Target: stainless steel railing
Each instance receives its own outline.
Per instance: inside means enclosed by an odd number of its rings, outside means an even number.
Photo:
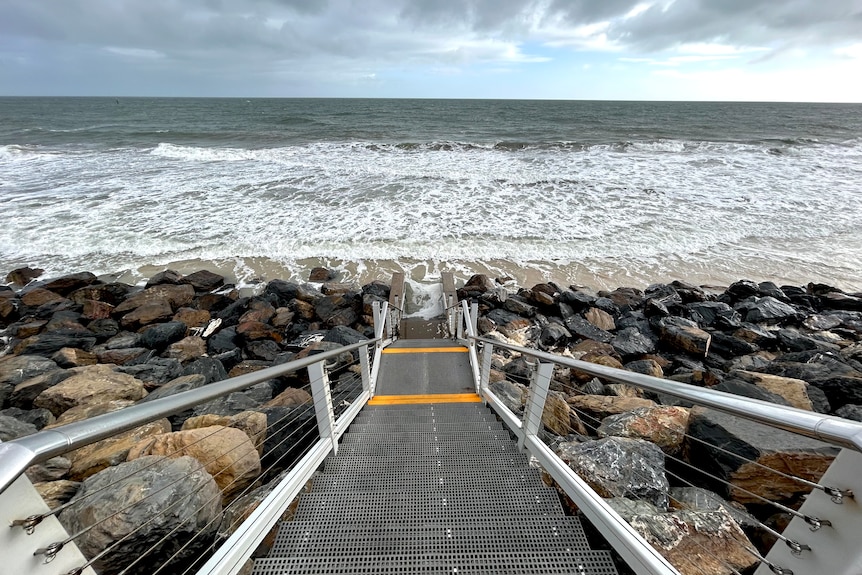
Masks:
[[[460,316],[467,344],[482,346],[481,358],[474,371],[477,389],[486,401],[493,406],[507,426],[518,436],[520,444],[531,452],[637,574],[674,573],[679,572],[659,554],[612,509],[540,439],[541,420],[555,365],[573,369],[607,381],[625,384],[656,393],[668,395],[775,428],[795,433],[856,451],[862,451],[862,423],[702,388],[561,356],[478,336],[476,332],[477,305],[461,302]],[[492,356],[496,348],[531,358],[536,362],[523,417],[519,419],[489,387]],[[854,496],[846,478],[854,474],[845,470],[834,473],[827,479],[828,473],[817,483],[798,478],[801,483],[820,491],[822,499],[837,505],[830,510],[833,514],[854,515],[852,521],[831,522],[803,510],[790,513],[822,538],[828,538],[830,532],[819,527],[843,524],[846,532],[849,523],[855,525],[861,523],[855,505],[840,505]],[[788,575],[793,573],[792,569],[780,566],[753,550],[749,550],[761,563],[760,569]],[[775,533],[795,557],[812,548],[784,535]],[[823,561],[823,549],[833,549],[832,542],[824,543],[822,539],[819,560]],[[854,546],[844,552],[859,552]],[[849,461],[848,457],[839,456],[838,460]],[[826,560],[819,565],[834,565]],[[829,482],[833,479],[841,486]]]

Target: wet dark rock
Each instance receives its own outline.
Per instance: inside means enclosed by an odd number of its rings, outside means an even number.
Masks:
[[[565,344],[573,335],[562,325],[555,323],[550,323],[544,327],[539,338],[540,346],[544,349],[551,349]]]
[[[660,319],[657,323],[660,341],[675,349],[695,355],[707,356],[711,341],[711,335],[697,327],[696,323],[677,316],[672,316]]]
[[[248,309],[248,305],[252,298],[244,297],[232,302],[224,308],[215,313],[214,317],[222,320],[222,326],[234,326],[238,323],[240,318]]]
[[[76,290],[69,294],[69,299],[78,304],[83,304],[88,301],[94,301],[101,302],[116,306],[123,302],[133,290],[133,286],[117,282],[113,283],[89,285]]]
[[[49,332],[51,331],[68,330],[83,332],[87,329],[81,324],[82,314],[76,312],[71,310],[56,311],[47,322],[44,327],[44,331]],[[89,331],[86,335],[92,335]]]
[[[152,357],[152,350],[141,347],[134,347],[132,348],[110,349],[96,349],[95,352],[99,363],[109,363],[119,365],[123,365],[141,362],[136,360],[146,361]]]
[[[502,326],[514,321],[520,320],[521,318],[518,314],[502,309],[494,309],[485,316],[492,321],[498,326]]]
[[[247,342],[244,347],[249,356],[253,359],[257,359],[272,362],[279,354],[282,350],[276,342],[268,339],[259,340]]]
[[[678,280],[673,280],[670,285],[675,288],[677,292],[681,297],[684,304],[689,304],[689,303],[706,301],[710,298],[701,288],[692,284]]]
[[[593,306],[597,300],[596,296],[583,291],[563,290],[558,297],[560,303],[568,305],[575,312],[581,311]]]
[[[208,352],[212,355],[216,355],[227,352],[231,352],[239,347],[236,328],[234,327],[228,327],[222,329],[211,336],[207,341],[207,346]]]
[[[200,270],[183,277],[179,282],[181,284],[187,284],[192,286],[196,292],[210,292],[224,285],[224,277],[207,270]]]
[[[773,325],[784,323],[790,321],[799,321],[802,315],[792,306],[772,297],[751,297],[740,302],[734,306],[734,309],[742,314],[745,321],[751,323]]]
[[[235,392],[228,395],[194,407],[192,411],[194,416],[209,414],[228,416],[235,415],[244,411],[254,410],[260,407],[264,402],[258,401],[252,396],[243,392]]]
[[[762,296],[773,298],[786,303],[791,302],[782,289],[772,282],[767,281],[758,283],[758,294]]]
[[[799,352],[809,350],[834,351],[838,352],[840,348],[836,345],[825,342],[803,334],[794,329],[780,329],[777,333],[780,348],[793,352]]]
[[[96,338],[91,332],[63,328],[52,332],[45,332],[22,341],[14,350],[18,355],[39,355],[48,357],[65,347],[77,348],[89,350],[96,344]]]
[[[309,274],[308,281],[317,283],[331,281],[336,277],[335,273],[331,270],[327,268],[321,267],[316,267],[311,270]]]
[[[145,554],[148,560],[140,562],[127,573],[131,575],[144,575],[152,573],[152,565],[162,565],[178,551],[179,555],[168,568],[168,572],[182,572],[189,561],[198,558],[208,548],[216,530],[221,509],[220,491],[214,479],[194,458],[185,456],[174,459],[147,456],[108,468],[84,480],[71,505],[58,515],[60,521],[70,533],[84,532],[75,541],[86,557],[94,557],[108,549],[92,566],[100,573],[119,573],[135,559]],[[99,529],[88,529],[95,524],[99,524]]]
[[[322,341],[326,341],[336,343],[344,346],[354,344],[368,339],[363,334],[347,326],[336,326],[327,332]]]
[[[120,332],[120,326],[116,320],[108,318],[92,320],[87,326],[87,329],[95,336],[98,342],[102,342],[107,340],[116,335]]]
[[[519,296],[514,295],[507,298],[503,304],[503,308],[508,311],[521,317],[531,318],[535,316],[536,312],[536,307]]]
[[[830,330],[841,325],[842,325],[842,320],[838,315],[814,314],[807,317],[802,323],[803,327],[810,330],[815,331]]]
[[[609,293],[600,292],[600,295],[609,299],[614,305],[618,307],[620,312],[623,312],[640,307],[644,301],[644,292],[636,288],[628,287],[620,287]],[[596,307],[601,307],[598,301],[595,303]]]
[[[618,331],[616,335],[609,342],[617,352],[622,356],[636,356],[648,354],[655,352],[656,348],[656,342],[654,338],[645,334],[635,327],[628,327]]]
[[[584,317],[576,314],[564,319],[567,328],[572,334],[577,335],[582,338],[596,341],[604,343],[608,343],[613,339],[613,335],[606,331],[596,327],[587,321]]]
[[[318,300],[325,296],[321,293],[317,288],[310,284],[301,284],[297,286],[295,299],[315,305]]]
[[[389,285],[379,280],[376,280],[362,286],[362,293],[372,295],[388,300],[391,289]]]
[[[174,321],[164,323],[155,325],[145,330],[140,337],[140,341],[143,346],[160,351],[162,351],[173,343],[179,341],[185,337],[187,333],[187,326],[182,322]]]
[[[145,287],[148,288],[153,286],[166,284],[175,285],[180,284],[183,277],[179,272],[169,269],[157,273],[148,280]]]
[[[203,376],[207,384],[227,379],[226,367],[220,359],[221,355],[216,357],[201,357],[188,363],[184,366],[182,374],[185,375],[199,374]]]
[[[644,314],[649,317],[657,316],[664,317],[671,315],[671,313],[666,305],[661,301],[657,299],[648,299],[645,304],[643,310]]]
[[[502,371],[511,376],[518,382],[526,384],[530,379],[535,369],[535,362],[528,363],[526,359],[522,357],[518,357],[503,366]]]
[[[835,292],[831,292],[820,296],[820,302],[824,309],[842,310],[862,311],[862,298]]]
[[[710,352],[729,358],[731,357],[752,354],[758,351],[759,347],[754,344],[737,337],[718,331],[710,333],[712,337],[710,347]]]
[[[8,398],[9,405],[23,409],[28,410],[33,407],[33,401],[45,390],[61,382],[71,376],[73,371],[60,369],[56,368],[20,382],[11,388]],[[3,387],[0,385],[0,396],[3,392]]]
[[[267,282],[267,284],[264,293],[271,294],[277,297],[280,305],[284,306],[291,300],[296,298],[297,296],[299,286],[294,283],[278,279]]]
[[[65,296],[76,290],[97,282],[96,276],[89,272],[81,272],[67,275],[57,278],[46,280],[43,284],[43,288],[61,295]]]
[[[613,437],[582,443],[563,443],[559,445],[559,456],[593,488],[602,497],[619,497],[630,496],[647,501],[661,509],[667,509],[669,484],[665,475],[664,454],[657,446],[645,440]]]
[[[741,280],[736,282],[735,282],[728,287],[724,295],[728,296],[732,302],[740,301],[757,295],[759,292],[759,285],[749,280]]]
[[[774,331],[767,330],[757,325],[749,323],[743,323],[733,332],[733,336],[749,342],[762,348],[767,349],[774,349],[777,345],[778,340],[777,335]]]
[[[741,315],[729,305],[727,303],[714,301],[699,302],[691,303],[685,306],[687,317],[702,327],[711,327],[716,325],[720,319],[724,319],[724,323],[718,327],[724,328],[724,326],[733,325],[741,319]]]
[[[198,310],[208,311],[212,313],[219,312],[234,303],[235,300],[225,294],[217,293],[205,293],[195,298],[195,304]]]
[[[638,360],[626,363],[624,366],[626,370],[651,376],[663,379],[664,375],[662,367],[653,359],[644,359],[642,360]]]

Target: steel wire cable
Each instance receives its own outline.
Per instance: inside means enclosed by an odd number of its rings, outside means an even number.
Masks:
[[[695,541],[695,543],[707,554],[711,556],[719,562],[729,568],[736,574],[739,574],[733,567],[710,551],[701,544]],[[754,518],[757,523],[768,531],[772,533],[786,543],[795,543],[779,534],[761,522]],[[571,409],[580,415],[582,415],[587,419],[600,424],[602,421],[574,407],[570,406]],[[673,497],[668,492],[668,498],[679,505],[681,509],[685,509],[684,503]],[[681,463],[687,465],[693,469],[700,471],[684,462],[664,452],[664,456]],[[597,433],[598,429],[598,425],[590,425],[587,423],[582,422],[587,427]],[[636,469],[631,469],[642,479],[648,478]],[[644,500],[632,491],[626,490],[629,493],[639,500]],[[670,471],[665,470],[665,472],[676,477],[678,476]],[[695,567],[702,572],[704,571],[699,567],[695,565]],[[515,376],[515,379],[524,379],[517,376]],[[783,508],[779,504],[775,504],[779,508]],[[712,477],[705,472],[700,472],[706,475]],[[583,394],[580,390],[574,390],[576,391]],[[715,479],[721,481],[716,476]],[[764,501],[770,502],[769,501],[764,499]]]

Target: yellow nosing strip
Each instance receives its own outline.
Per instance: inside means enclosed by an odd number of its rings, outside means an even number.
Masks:
[[[382,353],[387,354],[403,354],[426,353],[464,353],[468,351],[467,347],[459,346],[454,347],[438,347],[416,348],[387,348],[383,349]]]
[[[483,401],[479,395],[472,393],[464,394],[434,394],[412,395],[379,395],[372,398],[367,405],[393,405],[416,404],[445,403],[477,403]]]

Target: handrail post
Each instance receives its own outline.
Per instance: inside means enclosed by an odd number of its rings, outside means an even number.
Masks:
[[[456,317],[456,339],[461,340],[464,336],[464,324],[465,318],[461,306],[457,306],[454,310]]]
[[[311,364],[307,368],[311,385],[314,406],[320,437],[325,440],[331,441],[333,454],[337,453],[338,441],[335,431],[334,411],[332,404],[329,381],[323,361]]]
[[[541,425],[542,416],[549,389],[551,379],[554,367],[553,363],[543,363],[539,362],[533,374],[523,421],[523,427],[524,433],[519,439],[519,448],[523,450],[527,436],[537,436]]]
[[[369,349],[367,344],[359,348],[359,356],[361,376],[363,390],[368,392],[370,396],[372,392],[371,377],[369,363]]]
[[[475,337],[478,333],[478,302],[474,300],[470,304],[470,313],[469,317],[470,323],[470,329],[469,331],[470,335]]]
[[[493,345],[488,343],[484,343],[483,348],[480,377],[480,390],[484,390],[488,388],[489,384],[493,352]]]
[[[382,329],[380,329],[381,313],[381,309],[380,302],[374,301],[372,305],[373,324],[375,336],[379,338],[382,334]]]

